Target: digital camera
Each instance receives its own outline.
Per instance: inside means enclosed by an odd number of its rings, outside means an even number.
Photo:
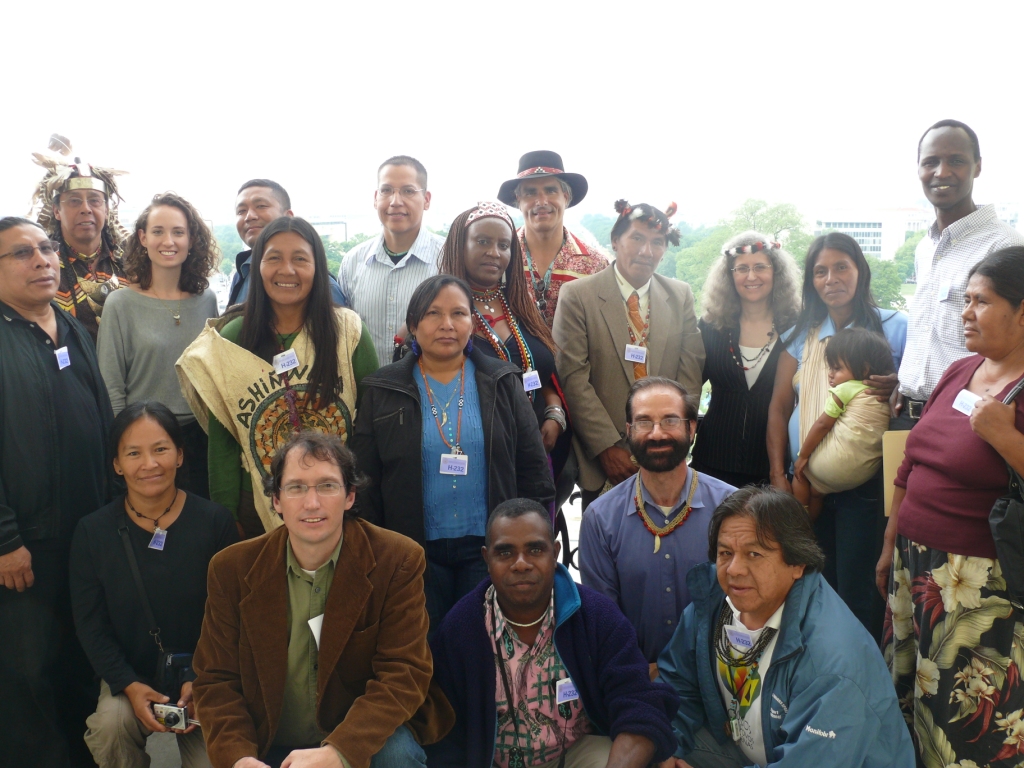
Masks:
[[[189,725],[189,718],[187,708],[174,706],[166,704],[158,704],[154,703],[153,706],[154,717],[160,724],[168,728],[179,730],[185,730]]]

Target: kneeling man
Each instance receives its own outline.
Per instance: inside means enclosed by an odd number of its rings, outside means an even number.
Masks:
[[[267,485],[284,525],[273,532],[222,551],[211,562],[203,630],[193,661],[198,676],[193,691],[213,768],[354,768],[425,765],[422,745],[435,741],[452,726],[452,710],[431,682],[432,664],[426,638],[428,625],[423,582],[425,560],[422,548],[407,538],[352,517],[357,483],[354,454],[335,437],[305,431],[294,436],[274,457]]]
[[[546,767],[581,768],[646,768],[653,759],[666,759],[676,747],[669,721],[679,701],[667,685],[651,682],[632,627],[613,602],[598,593],[574,583],[567,570],[557,562],[558,550],[547,509],[532,500],[513,499],[496,506],[488,522],[483,553],[490,576],[450,610],[431,642],[436,679],[456,711],[456,725],[444,740],[428,749],[430,768]]]
[[[815,540],[806,512],[792,495],[770,488],[745,487],[732,495],[714,512],[709,530],[709,563],[695,567],[687,578],[692,599],[673,638],[658,660],[661,679],[671,684],[682,697],[673,725],[680,744],[674,758],[663,763],[661,768],[739,768],[753,764],[786,768],[913,768],[915,760],[910,734],[901,714],[891,677],[874,640],[820,575],[825,559]]]

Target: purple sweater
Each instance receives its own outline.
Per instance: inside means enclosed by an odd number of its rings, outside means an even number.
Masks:
[[[670,723],[680,701],[670,685],[650,682],[648,665],[638,646],[634,628],[613,602],[596,591],[576,584],[562,564],[555,574],[555,648],[579,692],[585,712],[597,731],[614,739],[620,732],[648,737],[655,745],[654,762],[666,760],[678,748]],[[486,578],[475,590],[460,600],[445,618],[431,642],[435,677],[455,711],[457,724],[442,742],[426,747],[430,767],[490,768],[495,750],[496,723],[496,662],[484,621],[484,595],[491,582]]]

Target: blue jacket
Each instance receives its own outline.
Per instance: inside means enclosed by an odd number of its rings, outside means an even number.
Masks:
[[[891,676],[874,641],[819,573],[810,573],[795,582],[786,599],[781,628],[760,695],[765,750],[770,766],[848,768],[914,768],[915,757],[909,731],[900,710]],[[718,684],[711,628],[725,601],[712,562],[693,567],[687,579],[692,599],[673,638],[658,660],[661,679],[671,684],[682,698],[673,724],[680,746],[675,755],[683,758],[694,749],[694,734],[703,726],[722,744],[730,738],[726,732],[727,715]]]
[[[677,748],[670,721],[679,700],[667,685],[650,682],[648,665],[639,649],[633,627],[613,602],[594,590],[575,584],[565,567],[559,564],[555,577],[555,646],[560,658],[580,694],[584,710],[597,731],[614,739],[620,732],[648,737],[656,746],[655,761],[665,760]],[[456,725],[441,742],[426,747],[430,768],[490,768],[493,759],[497,732],[495,659],[484,619],[484,595],[491,582],[487,578],[449,611],[431,642],[434,662],[434,677],[456,712]]]

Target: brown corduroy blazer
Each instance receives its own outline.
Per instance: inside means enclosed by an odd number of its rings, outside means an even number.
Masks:
[[[440,689],[431,682],[433,666],[427,639],[428,620],[424,591],[424,549],[408,538],[355,518],[344,522],[344,539],[325,610],[318,658],[317,719],[328,743],[338,749],[353,768],[368,768],[371,759],[398,727],[407,724],[422,745],[442,739],[454,723],[454,713]],[[287,529],[283,527],[263,536],[233,545],[214,556],[208,574],[208,597],[201,637],[194,657],[196,706],[213,768],[229,768],[244,756],[263,757],[272,744],[281,715],[289,639],[286,558]]]

